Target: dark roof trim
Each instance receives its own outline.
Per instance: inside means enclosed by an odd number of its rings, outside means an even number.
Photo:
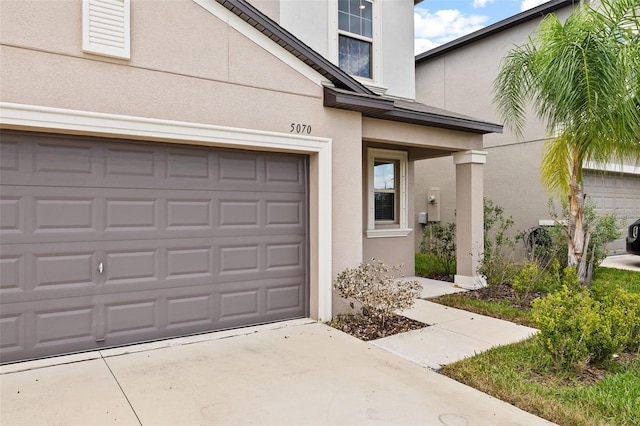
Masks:
[[[480,134],[495,133],[502,133],[503,126],[496,124],[482,121],[424,105],[416,103],[413,108],[411,102],[395,101],[391,99],[352,93],[325,87],[324,92],[324,106],[359,112],[366,117],[374,118],[453,130]]]
[[[553,0],[498,22],[494,24],[452,41],[420,54],[415,57],[416,64],[426,60],[432,59],[438,56],[458,48],[516,26],[534,19],[540,18],[555,11],[580,2],[577,0]]]
[[[357,93],[372,94],[374,93],[341,69],[316,52],[244,0],[216,0],[216,1],[292,54],[333,83],[336,87],[349,90]]]

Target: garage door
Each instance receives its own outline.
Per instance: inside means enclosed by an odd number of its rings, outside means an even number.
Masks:
[[[613,173],[601,173],[590,171],[584,174],[584,184],[585,192],[597,203],[598,207],[596,210],[598,214],[604,214],[608,212],[615,212],[620,219],[621,227],[620,229],[621,237],[612,243],[609,247],[611,254],[621,254],[626,252],[625,241],[628,226],[640,217],[640,175]]]
[[[306,156],[213,149],[209,148],[22,133],[3,132],[1,143],[1,251],[0,255],[1,341],[0,361],[6,362],[300,317],[308,316],[307,165]]]

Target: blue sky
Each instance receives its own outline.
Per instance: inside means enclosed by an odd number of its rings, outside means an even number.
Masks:
[[[516,14],[546,2],[549,0],[424,0],[414,8],[415,40],[415,55],[428,50]]]

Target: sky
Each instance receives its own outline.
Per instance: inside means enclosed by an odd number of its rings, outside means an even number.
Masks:
[[[460,37],[548,1],[546,0],[424,0],[414,8],[415,44],[415,55]]]

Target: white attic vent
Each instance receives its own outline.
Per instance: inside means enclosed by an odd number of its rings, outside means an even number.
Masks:
[[[130,59],[130,0],[83,0],[83,51],[90,53],[119,58]]]

